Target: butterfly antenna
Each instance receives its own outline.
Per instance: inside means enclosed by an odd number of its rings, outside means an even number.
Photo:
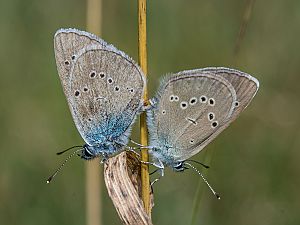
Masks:
[[[212,192],[217,198],[218,199],[220,199],[221,198],[219,194],[216,192],[214,190],[211,186],[206,179],[198,169],[191,164],[187,162],[184,162],[185,165],[187,165],[193,169],[201,176],[203,180],[207,185]]]
[[[158,171],[162,169],[158,168],[153,171],[154,172],[149,173],[150,176],[154,174]]]
[[[60,152],[55,153],[58,155],[60,155],[72,149],[80,147],[81,148],[83,147],[81,146],[73,146],[71,147],[66,149]]]
[[[204,168],[208,168],[210,167],[198,161],[194,160],[186,160],[184,161],[192,162],[196,163],[204,167]]]
[[[48,178],[46,182],[49,184],[51,181],[58,173],[64,166],[68,160],[72,157],[78,152],[83,150],[84,149],[80,149],[76,150],[65,159],[64,161],[52,175]]]

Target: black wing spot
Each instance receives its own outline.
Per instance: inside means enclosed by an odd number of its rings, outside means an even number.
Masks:
[[[215,117],[214,113],[210,112],[209,114],[208,112],[208,117],[209,121],[212,121]]]
[[[188,103],[183,101],[183,102],[180,103],[180,107],[183,109],[186,109],[188,105]]]
[[[170,95],[169,99],[171,103],[172,102],[174,101],[174,95]]]
[[[196,97],[192,97],[189,102],[190,105],[195,105],[197,102],[197,98]]]
[[[105,76],[106,75],[102,72],[99,73],[100,78],[104,78]]]
[[[77,98],[80,94],[80,93],[77,89],[77,91],[75,91],[75,95]]]
[[[75,60],[76,56],[74,55],[72,55],[71,58],[73,60]]]
[[[197,123],[195,119],[189,118],[187,118],[185,119],[195,125],[197,125]]]
[[[109,84],[113,83],[113,79],[112,78],[108,78],[108,80],[107,80]]]
[[[218,126],[218,122],[217,121],[213,121],[215,122],[211,122],[213,123],[211,124],[213,128],[217,127]]]
[[[215,100],[212,98],[209,99],[209,104],[212,106],[216,105],[215,104]]]
[[[94,71],[93,71],[90,73],[90,77],[93,78],[96,76],[96,72]]]
[[[64,63],[66,65],[70,65],[70,62],[67,60],[65,60]]]
[[[203,95],[200,97],[200,102],[202,103],[206,103],[207,101],[207,97]]]

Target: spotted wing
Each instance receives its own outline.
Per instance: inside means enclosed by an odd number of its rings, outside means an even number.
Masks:
[[[79,51],[89,45],[96,45],[103,48],[109,44],[100,39],[96,36],[87,32],[74,29],[60,29],[55,33],[54,38],[54,44],[55,56],[57,68],[64,92],[66,96],[69,89],[68,84],[69,84],[70,76],[71,69],[75,61],[78,56]]]
[[[215,138],[219,134],[232,123],[249,104],[256,94],[259,88],[259,81],[254,77],[248,74],[238,70],[222,67],[210,67],[206,68],[194,70],[194,73],[212,74],[216,76],[220,76],[226,79],[233,87],[236,93],[236,102],[235,100],[233,111],[230,117],[206,140],[201,144],[201,148],[198,148],[195,154],[201,150]]]
[[[199,70],[186,71],[173,75],[162,84],[158,96],[158,103],[149,120],[149,124],[152,142],[151,145],[158,146],[163,146],[164,155],[167,155],[177,160],[184,160],[199,152],[233,121],[246,105],[250,102],[256,92],[247,92],[250,93],[241,95],[242,89],[237,94],[234,87],[241,86],[238,81],[231,83],[234,79],[229,74],[230,69],[222,68],[208,68]],[[239,98],[239,106],[235,107]],[[244,87],[247,86],[245,81]]]
[[[94,145],[108,141],[118,141],[125,144],[128,139],[125,134],[127,134],[142,104],[142,99],[145,83],[145,79],[143,74],[135,62],[122,52],[112,48],[105,48],[97,45],[95,46],[88,46],[80,51],[75,61],[70,74],[69,85],[70,91],[67,97],[68,101],[76,126],[86,143],[90,145]]]

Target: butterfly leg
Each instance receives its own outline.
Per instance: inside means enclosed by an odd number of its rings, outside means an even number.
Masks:
[[[145,146],[137,142],[136,142],[130,138],[129,137],[130,142],[131,142],[136,145],[140,147],[141,148],[145,148],[150,149],[154,147],[152,146]]]
[[[152,162],[148,162],[144,161],[141,160],[140,162],[144,164],[151,165],[160,169],[164,169],[164,166],[162,166]]]
[[[107,162],[105,161],[107,161],[109,157],[108,154],[104,153],[102,153],[102,158],[100,162],[100,164],[103,164]]]
[[[159,170],[160,172],[160,176],[152,181],[150,184],[150,185],[152,189],[152,186],[164,176],[164,168],[160,168],[155,171],[155,172]]]
[[[159,160],[158,162],[159,164],[151,162],[147,162],[143,161],[140,162],[146,164],[151,165],[157,168],[155,171],[150,174],[151,175],[158,171],[160,171],[160,176],[154,180],[150,183],[152,189],[153,184],[160,180],[160,178],[164,176],[164,167],[163,163]]]
[[[154,97],[154,98],[148,100],[148,104],[145,105],[144,103],[140,108],[140,111],[143,112],[154,109],[155,108],[156,108],[158,100],[156,100],[158,99]]]

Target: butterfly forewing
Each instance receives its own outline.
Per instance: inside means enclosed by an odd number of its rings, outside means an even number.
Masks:
[[[232,121],[246,108],[253,98],[258,90],[259,86],[259,83],[257,79],[246,73],[233,69],[218,67],[220,68],[212,68],[214,67],[210,68],[203,69],[203,72],[206,72],[215,74],[223,77],[231,83],[234,88],[236,92],[237,98],[236,106],[233,113],[231,120]]]
[[[100,39],[94,35],[87,32],[76,30],[78,29],[59,29],[54,36],[54,46],[56,62],[57,68],[62,85],[65,93],[69,90],[68,84],[69,82],[71,69],[78,54],[80,50],[89,45],[98,45],[101,47],[107,46],[107,43]]]
[[[183,160],[201,150],[201,143],[207,139],[231,116],[233,109],[233,105],[236,99],[236,94],[231,84],[224,78],[210,74],[200,73],[193,71],[186,71],[171,76],[167,81],[163,83],[158,96],[159,102],[153,114],[153,122],[150,126],[152,136],[152,140],[158,140],[151,145],[167,146],[166,150],[174,159]]]
[[[69,86],[71,91],[68,96],[68,100],[75,123],[82,137],[88,144],[93,145],[107,141],[116,140],[126,132],[130,127],[142,103],[142,98],[145,80],[140,70],[133,61],[123,55],[124,53],[114,51],[110,49],[104,49],[98,46],[88,46],[79,53],[78,57],[75,61],[70,76]]]
[[[229,126],[250,103],[253,98],[257,92],[259,87],[259,82],[257,79],[246,73],[233,69],[221,67],[210,67],[212,68],[207,68],[195,70],[195,71],[204,73],[213,74],[217,76],[221,76],[231,83],[235,90],[236,94],[236,101],[234,104],[233,112],[230,117],[226,121],[226,122],[219,127],[213,134],[202,143],[200,150],[202,149],[218,136],[223,130]]]

